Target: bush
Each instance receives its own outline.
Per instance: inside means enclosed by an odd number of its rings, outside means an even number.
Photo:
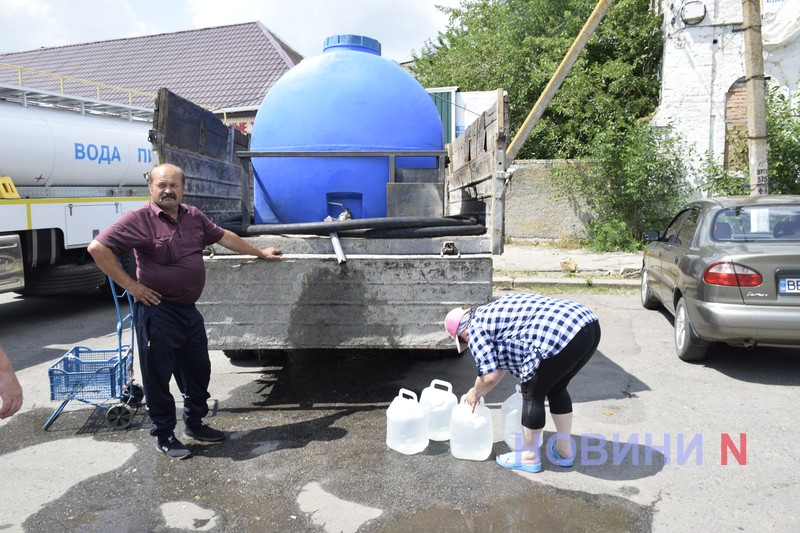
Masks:
[[[774,87],[767,93],[766,104],[767,142],[770,194],[800,194],[800,121],[797,108],[793,108],[785,95],[778,88]],[[714,160],[713,154],[707,153],[697,172],[700,179],[700,189],[711,196],[741,195],[750,193],[750,182],[748,160],[747,132],[742,132],[728,137],[729,150],[742,156],[736,159],[735,169],[726,168]]]
[[[588,235],[582,245],[596,251],[634,251],[642,248],[641,234],[648,229],[664,228],[682,204],[686,202],[692,191],[687,182],[688,167],[684,159],[686,151],[678,137],[669,129],[655,129],[644,123],[637,122],[625,128],[608,129],[600,134],[592,148],[591,163],[584,166],[559,165],[554,173],[554,187],[563,198],[586,206],[586,226]]]
[[[798,113],[798,106],[792,107],[787,97],[775,87],[768,92],[766,117],[767,123],[768,165],[770,192],[774,194],[800,194],[800,121]]]
[[[731,171],[715,161],[712,153],[708,152],[701,163],[697,173],[700,178],[699,188],[710,197],[734,195],[746,195],[750,193],[749,176],[747,170]],[[746,142],[746,140],[738,139],[732,141],[738,143]]]

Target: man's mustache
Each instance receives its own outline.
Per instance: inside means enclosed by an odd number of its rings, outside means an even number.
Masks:
[[[174,194],[170,194],[169,193],[161,195],[160,199],[163,200],[168,198],[175,199],[176,199],[176,196]]]

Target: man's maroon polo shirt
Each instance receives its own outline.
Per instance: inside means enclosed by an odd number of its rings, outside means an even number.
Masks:
[[[185,305],[193,305],[199,298],[205,285],[205,270],[202,253],[205,247],[219,241],[224,236],[224,230],[215,224],[197,208],[183,204],[179,206],[178,223],[174,220],[151,200],[146,205],[124,214],[113,224],[97,236],[96,240],[118,254],[134,250],[137,263],[137,277],[140,282],[161,294],[163,300]]]

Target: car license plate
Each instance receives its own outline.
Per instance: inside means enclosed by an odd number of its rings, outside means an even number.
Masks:
[[[800,278],[779,278],[778,282],[779,282],[778,292],[781,294],[800,294]]]

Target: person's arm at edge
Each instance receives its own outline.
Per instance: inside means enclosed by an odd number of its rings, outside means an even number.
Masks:
[[[23,401],[23,394],[21,386],[17,378],[9,357],[1,345],[0,348],[0,398],[2,398],[2,407],[0,407],[0,419],[5,419],[15,414],[21,408]]]
[[[96,240],[92,240],[87,249],[94,259],[97,266],[119,286],[126,290],[136,301],[148,305],[156,305],[160,303],[161,299],[161,295],[136,280],[127,273],[118,262],[117,257],[113,250]]]
[[[231,231],[226,229],[222,238],[216,243],[235,252],[246,255],[252,255],[267,260],[281,260],[282,252],[279,248],[271,247],[261,249],[253,245],[246,240],[240,237]]]

